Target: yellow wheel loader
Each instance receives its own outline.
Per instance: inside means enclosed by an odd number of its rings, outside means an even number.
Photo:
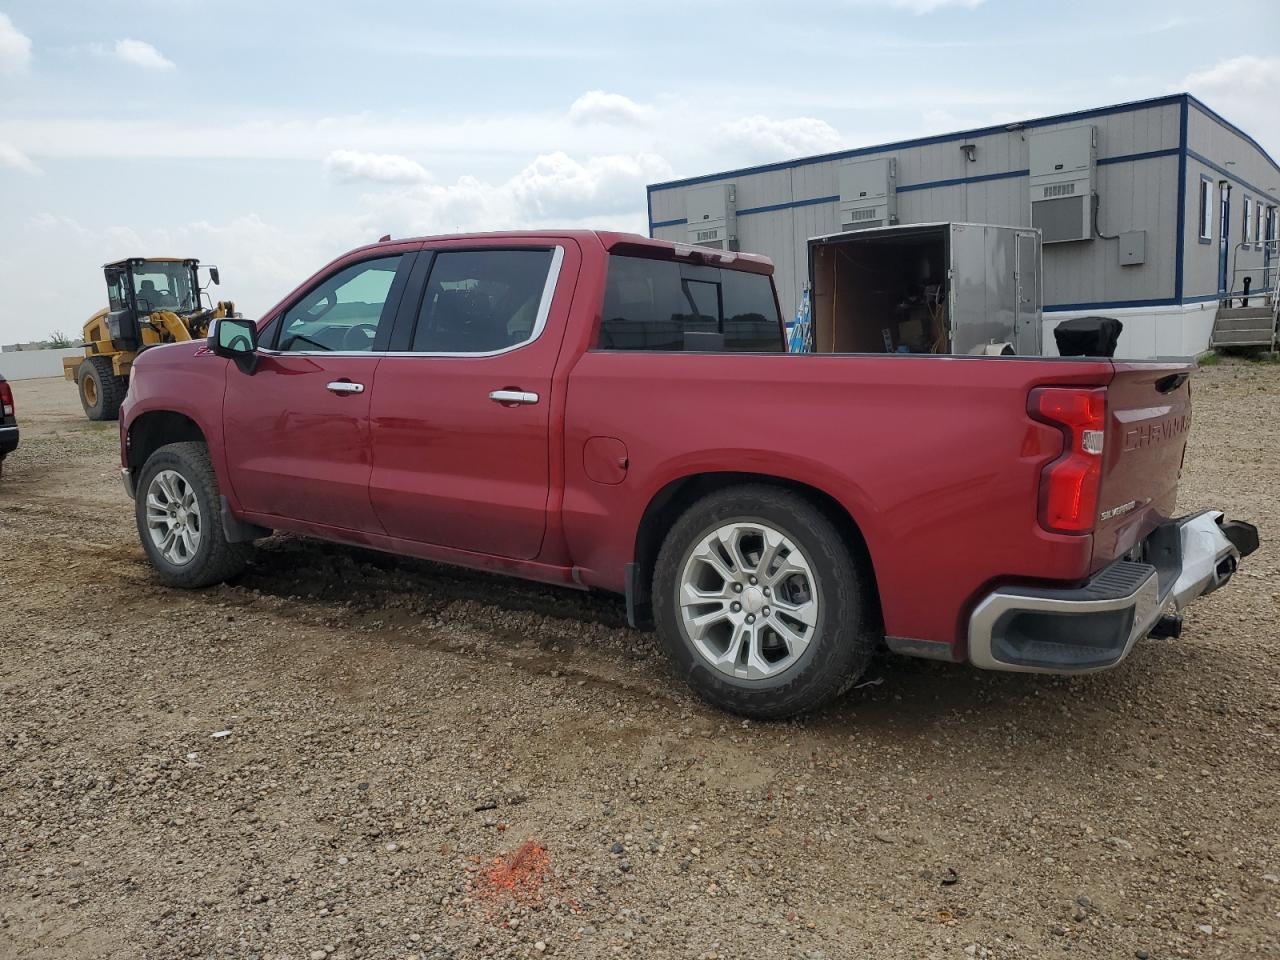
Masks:
[[[227,301],[206,307],[201,301],[206,289],[199,286],[198,260],[173,258],[132,258],[103,265],[108,293],[108,306],[94,314],[84,325],[85,356],[66,358],[63,362],[65,379],[78,384],[83,409],[90,420],[115,420],[127,390],[129,371],[138,353],[152,346],[206,337],[211,321],[226,316],[235,316],[234,303]],[[218,268],[211,265],[208,270],[210,284],[219,284]]]

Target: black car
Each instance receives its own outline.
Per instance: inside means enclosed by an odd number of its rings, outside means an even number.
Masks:
[[[6,456],[18,447],[19,440],[19,433],[16,419],[13,393],[10,384],[0,375],[0,473],[3,469],[3,462]]]

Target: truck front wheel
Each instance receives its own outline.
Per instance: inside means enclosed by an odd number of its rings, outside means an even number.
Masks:
[[[126,392],[127,384],[125,378],[114,375],[111,357],[95,356],[85,359],[79,368],[77,378],[82,406],[87,417],[94,421],[105,421],[116,420]]]
[[[652,595],[655,621],[660,637],[679,674],[702,698],[723,709],[753,718],[777,719],[816,709],[845,691],[864,671],[876,645],[869,588],[845,539],[822,511],[796,492],[754,483],[722,490],[693,503],[668,531],[656,563]]]
[[[141,542],[161,582],[168,586],[198,588],[227,580],[242,571],[252,554],[252,544],[228,541],[223,528],[219,488],[206,445],[200,442],[179,442],[160,447],[148,458],[139,475],[135,498],[136,522]]]

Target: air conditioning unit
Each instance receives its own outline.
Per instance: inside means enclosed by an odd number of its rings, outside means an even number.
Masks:
[[[1031,226],[1041,229],[1043,243],[1085,240],[1093,238],[1093,217],[1095,186],[1097,135],[1095,126],[1084,125],[1032,133],[1029,137]]]
[[[896,158],[876,158],[851,161],[841,164],[838,169],[840,230],[845,231],[887,226],[897,224],[896,187]]]
[[[711,248],[732,251],[738,251],[738,242],[736,226],[736,190],[733,184],[716,183],[691,189],[686,195],[687,239],[689,243]]]

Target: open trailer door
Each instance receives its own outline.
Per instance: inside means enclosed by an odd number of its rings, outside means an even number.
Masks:
[[[810,299],[816,353],[858,353],[1041,356],[1040,232],[1016,227],[948,222],[871,228],[812,238],[809,242]]]
[[[1042,251],[1041,240],[1038,229],[1017,231],[1015,286],[1016,333],[1015,350],[1019,355],[1034,356],[1043,355],[1043,343],[1041,263]]]

